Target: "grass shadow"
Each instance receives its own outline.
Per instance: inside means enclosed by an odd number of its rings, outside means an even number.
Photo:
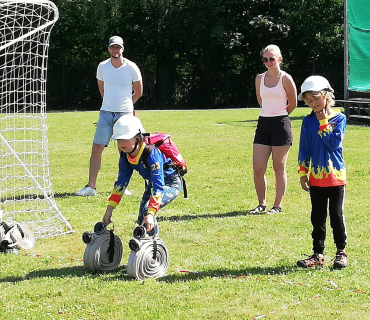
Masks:
[[[74,197],[78,197],[74,194],[76,193],[71,193],[65,192],[63,193],[54,193],[54,198],[59,198]]]
[[[269,267],[265,268],[257,267],[247,268],[243,271],[226,269],[203,271],[201,272],[181,271],[170,271],[169,274],[161,278],[156,279],[156,281],[171,283],[200,280],[206,278],[222,278],[239,279],[244,278],[259,279],[263,279],[267,280],[266,276],[270,278],[274,276],[285,275],[289,273],[293,273],[297,271],[297,267],[291,266],[282,266],[280,267]],[[33,271],[22,276],[14,276],[4,277],[0,279],[0,283],[16,283],[28,280],[43,278],[66,278],[70,277],[91,278],[101,278],[101,281],[105,279],[108,281],[116,280],[129,281],[137,281],[127,274],[125,265],[121,265],[116,269],[110,272],[96,273],[89,272],[84,266],[77,266],[73,267],[48,269]]]
[[[253,119],[255,120],[242,120],[238,121],[234,120],[221,122],[216,122],[217,125],[224,125],[237,126],[244,123],[254,123],[258,121],[258,119]]]
[[[174,283],[179,282],[199,280],[205,278],[223,278],[238,279],[247,278],[258,279],[262,279],[262,278],[266,280],[271,277],[276,276],[284,275],[297,272],[297,267],[293,265],[288,266],[274,267],[269,267],[265,268],[259,267],[246,268],[244,271],[236,270],[225,269],[204,271],[200,272],[195,272],[179,271],[178,274],[170,274],[156,280],[159,281],[169,283]]]
[[[258,118],[251,120],[242,120],[236,121],[238,120],[233,120],[221,122],[216,122],[216,124],[220,125],[224,124],[222,125],[238,126],[242,124],[249,123],[256,123],[258,122]],[[295,116],[297,117],[291,116],[289,117],[291,121],[301,121],[304,119],[305,115],[303,116]]]
[[[195,215],[190,215],[168,216],[158,216],[157,218],[158,222],[165,221],[173,221],[178,222],[191,220],[198,219],[207,219],[220,218],[231,217],[246,216],[250,216],[263,215],[267,216],[267,214],[265,213],[254,214],[250,214],[246,211],[230,211],[232,212],[219,213],[215,214]]]
[[[20,201],[25,199],[29,200],[33,199],[34,200],[39,199],[43,200],[46,199],[44,195],[42,194],[28,194],[24,195],[12,196],[7,198],[5,197],[0,199],[1,202],[10,201]],[[54,198],[64,198],[72,196],[77,197],[75,194],[76,193],[69,193],[66,192],[62,193],[55,193],[53,194]]]
[[[90,278],[97,278],[108,275],[110,280],[113,278],[122,278],[121,271],[126,269],[126,266],[123,265],[112,271],[101,273],[93,273],[88,271],[84,266],[80,266],[61,268],[48,269],[33,271],[22,276],[17,277],[13,276],[0,278],[0,283],[15,283],[27,280],[42,278],[57,278],[80,277],[84,277],[88,276]]]

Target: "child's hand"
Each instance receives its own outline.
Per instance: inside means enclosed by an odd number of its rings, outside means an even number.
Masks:
[[[112,221],[111,219],[113,211],[113,207],[112,206],[108,206],[102,220],[103,221],[105,225],[109,225]]]
[[[314,112],[316,113],[316,116],[318,120],[323,120],[329,117],[327,116],[329,115],[327,110],[328,109],[324,108],[322,110]]]
[[[141,225],[145,225],[146,223],[147,229],[148,233],[150,231],[154,228],[154,218],[152,214],[147,214],[143,221]]]
[[[309,182],[307,176],[302,176],[301,178],[300,176],[300,181],[302,189],[306,191],[309,191]]]

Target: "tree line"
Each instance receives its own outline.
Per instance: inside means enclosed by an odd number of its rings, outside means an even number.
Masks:
[[[51,32],[48,66],[47,97],[48,110],[98,110],[101,104],[96,77],[97,64],[109,57],[107,50],[109,36],[120,35],[125,41],[124,56],[138,64],[143,76],[144,95],[136,104],[136,109],[209,108],[257,107],[254,85],[255,76],[265,70],[261,60],[261,50],[270,43],[280,46],[283,56],[283,69],[292,75],[298,87],[308,75],[316,74],[325,75],[333,85],[337,98],[343,97],[343,71],[344,67],[343,40],[343,0],[112,0],[53,0],[59,10],[59,19]]]

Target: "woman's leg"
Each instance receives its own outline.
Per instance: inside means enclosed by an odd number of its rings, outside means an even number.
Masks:
[[[265,174],[269,157],[271,153],[271,147],[266,145],[257,144],[253,144],[253,162],[254,182],[259,204],[266,206],[266,191],[267,187]]]
[[[275,197],[274,206],[281,208],[283,199],[287,186],[287,180],[286,165],[290,145],[284,146],[272,146],[272,153],[273,167],[275,174]]]

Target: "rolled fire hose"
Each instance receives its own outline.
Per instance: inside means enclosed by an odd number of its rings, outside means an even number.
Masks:
[[[102,222],[98,222],[94,228],[94,233],[88,232],[83,232],[82,239],[87,246],[84,253],[83,259],[85,268],[95,273],[108,272],[112,271],[118,268],[122,258],[123,250],[122,242],[118,236],[114,234],[114,230],[107,230],[105,224]]]
[[[14,222],[8,223],[0,223],[0,246],[3,248],[16,249],[20,250],[21,249],[25,249],[25,250],[34,248],[35,243],[35,238],[34,234],[30,228],[24,224],[19,224]]]
[[[31,229],[27,226],[23,224],[16,224],[9,232],[12,240],[16,242],[17,242],[16,248],[25,250],[32,249],[35,245],[35,238],[34,234]]]
[[[129,245],[131,250],[127,265],[127,271],[128,275],[137,279],[140,280],[147,278],[157,278],[162,277],[165,275],[169,265],[169,259],[168,250],[164,242],[157,236],[153,237],[147,236],[145,227],[140,226],[134,229],[133,234],[134,238],[130,240]]]
[[[10,227],[6,226],[8,225],[2,222],[1,224],[0,222],[0,241],[2,241],[5,237],[6,233],[8,232],[9,228]]]

